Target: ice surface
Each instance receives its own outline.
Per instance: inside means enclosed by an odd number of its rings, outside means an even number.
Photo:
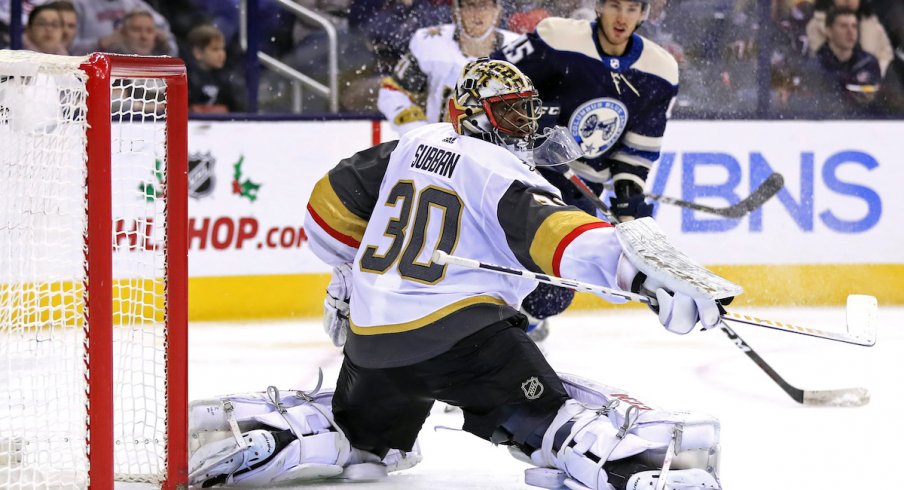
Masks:
[[[683,337],[671,334],[661,328],[653,315],[643,308],[568,314],[552,319],[550,335],[545,344],[550,362],[557,370],[577,374],[628,390],[641,400],[669,409],[706,411],[720,418],[722,425],[722,482],[727,490],[893,488],[904,431],[904,308],[879,308],[879,340],[875,347],[861,347],[739,325],[736,332],[791,384],[802,389],[868,388],[872,396],[870,403],[860,408],[804,407],[790,398],[719,331],[695,332]],[[229,393],[264,390],[269,384],[284,388],[311,389],[317,382],[317,367],[324,367],[326,386],[332,386],[341,361],[341,352],[330,344],[318,320],[250,324],[197,323],[190,325],[190,397],[194,399]],[[461,427],[461,414],[445,413],[437,403],[420,436],[425,461],[412,469],[394,474],[382,482],[361,484],[321,483],[307,487],[363,490],[380,489],[487,489],[530,488],[523,483],[524,464],[513,459],[504,447],[496,447],[467,433],[433,428],[437,426]],[[827,330],[844,330],[844,308],[758,309],[737,311]]]

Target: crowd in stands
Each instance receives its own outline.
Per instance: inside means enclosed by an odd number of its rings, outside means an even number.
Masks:
[[[771,0],[768,13],[760,0],[651,0],[651,15],[638,32],[662,45],[680,63],[681,89],[672,113],[674,117],[737,117],[822,118],[901,117],[904,113],[904,3],[900,0]],[[44,53],[80,55],[94,51],[181,56],[189,68],[193,112],[233,112],[245,109],[244,63],[239,42],[239,0],[27,0],[23,2],[23,48]],[[320,13],[337,29],[339,40],[340,111],[376,112],[375,101],[380,82],[407,49],[409,38],[420,27],[453,22],[451,0],[292,0],[300,6]],[[327,36],[317,23],[298,18],[273,0],[258,0],[260,10],[255,19],[261,50],[320,82],[327,83]],[[529,32],[547,16],[594,19],[594,0],[505,0],[499,26],[520,33]],[[289,112],[292,94],[288,79],[264,70],[259,88],[260,111]],[[9,46],[10,0],[0,0],[0,48]],[[302,91],[305,112],[326,112],[327,100],[310,89]]]

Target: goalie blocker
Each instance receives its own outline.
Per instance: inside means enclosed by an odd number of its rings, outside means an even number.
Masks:
[[[711,416],[687,412],[670,412],[654,408],[623,391],[572,375],[559,374],[562,384],[570,398],[541,427],[519,427],[536,419],[511,416],[493,435],[494,442],[509,445],[513,456],[537,467],[525,471],[526,483],[539,487],[605,490],[632,488],[697,489],[719,489],[719,422]],[[353,448],[331,415],[332,391],[309,393],[297,391],[282,392],[271,386],[266,392],[239,394],[192,402],[190,409],[190,481],[192,485],[251,487],[335,478],[360,481],[384,478],[388,472],[410,468],[422,460],[417,443],[410,452],[391,450],[382,460],[372,454]],[[532,433],[526,440],[512,441],[512,433]]]

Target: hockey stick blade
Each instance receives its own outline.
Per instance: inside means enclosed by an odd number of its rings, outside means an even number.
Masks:
[[[868,295],[849,295],[847,301],[846,315],[847,319],[847,332],[834,332],[811,328],[773,320],[727,312],[722,315],[722,319],[733,322],[783,331],[856,345],[869,347],[875,345],[877,338],[877,312],[878,308],[876,298]]]
[[[732,329],[723,322],[719,327],[732,342],[756,364],[788,395],[797,402],[809,406],[826,406],[849,407],[866,405],[870,399],[870,393],[864,388],[852,388],[828,390],[803,390],[792,385],[782,377],[748,344]]]
[[[774,172],[746,198],[735,204],[724,208],[717,208],[675,198],[654,194],[645,194],[645,197],[664,203],[730,218],[740,218],[759,208],[782,188],[784,184],[783,176],[779,173]]]

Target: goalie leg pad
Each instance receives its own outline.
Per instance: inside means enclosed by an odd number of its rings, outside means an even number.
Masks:
[[[607,474],[605,463],[631,458],[649,469],[662,468],[656,473],[668,483],[670,479],[699,481],[681,472],[687,469],[701,470],[709,476],[701,480],[718,485],[719,425],[717,420],[707,415],[659,410],[646,405],[623,391],[570,375],[559,374],[571,398],[562,406],[543,436],[542,447],[531,454],[532,463],[536,466],[561,469],[577,488],[584,487],[596,490],[623,488],[629,475],[619,476]]]
[[[331,409],[332,391],[309,393],[298,391],[281,392],[273,386],[265,392],[239,394],[192,402],[189,407],[190,461],[190,484],[197,485],[203,483],[250,487],[257,487],[280,483],[342,476],[344,469],[362,463],[381,466],[381,473],[409,468],[421,461],[418,444],[410,452],[390,451],[384,460],[352,447],[344,433],[334,422]],[[372,479],[377,472],[368,471],[366,477],[355,477],[364,473],[358,468],[348,479]],[[267,457],[255,457],[254,453],[268,452]]]

